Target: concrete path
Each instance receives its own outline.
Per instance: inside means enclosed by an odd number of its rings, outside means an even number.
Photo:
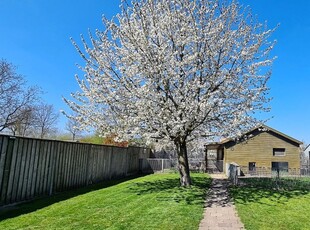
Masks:
[[[245,229],[238,216],[235,208],[233,203],[229,197],[228,193],[227,188],[229,182],[225,176],[221,174],[213,174],[211,176],[213,180],[211,187],[207,196],[206,206],[204,213],[204,217],[199,226],[199,230],[234,230]]]

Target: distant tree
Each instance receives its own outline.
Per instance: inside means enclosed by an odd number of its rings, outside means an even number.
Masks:
[[[35,119],[34,108],[33,106],[28,106],[21,110],[20,110],[18,115],[17,116],[18,120],[17,118],[8,128],[12,133],[13,135],[24,136],[32,136],[33,134],[33,127],[35,123]]]
[[[73,141],[75,140],[77,135],[81,134],[82,131],[79,128],[79,124],[76,120],[74,115],[72,115],[68,118],[65,129],[69,132],[71,136]]]
[[[85,136],[79,139],[79,142],[86,143],[99,144],[103,144],[104,140],[104,138],[96,133],[93,133],[95,134]]]
[[[38,87],[26,87],[26,82],[21,74],[16,73],[16,67],[12,64],[4,60],[0,60],[0,124],[0,132],[5,129],[9,129],[17,131],[19,124],[28,119],[28,108],[38,100],[38,95],[39,91]]]
[[[35,112],[34,125],[36,129],[36,133],[38,137],[43,138],[48,137],[46,136],[50,135],[56,131],[56,126],[59,116],[59,114],[55,111],[54,106],[49,104],[41,103],[35,107]]]
[[[122,147],[127,147],[128,145],[128,141],[117,141],[117,135],[115,134],[111,134],[107,136],[103,139],[103,143],[101,144],[108,145]]]
[[[96,38],[90,33],[91,48],[82,37],[85,52],[81,51],[77,45],[73,42],[86,64],[82,69],[85,73],[85,79],[76,78],[82,91],[72,94],[73,100],[65,100],[72,110],[78,112],[81,128],[90,126],[108,135],[115,133],[119,139],[128,140],[139,137],[150,140],[168,141],[174,144],[177,151],[181,186],[189,186],[191,182],[188,162],[187,143],[198,138],[213,138],[219,136],[229,137],[240,133],[263,121],[255,118],[254,113],[260,111],[269,111],[269,103],[267,82],[270,76],[270,67],[273,61],[269,54],[274,43],[268,41],[273,31],[266,29],[266,26],[256,22],[247,8],[240,7],[237,1],[210,0],[134,0],[130,2],[123,1],[120,13],[110,21],[103,17],[104,31],[96,31]]]

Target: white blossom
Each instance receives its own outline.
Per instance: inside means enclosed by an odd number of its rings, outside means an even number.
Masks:
[[[92,127],[107,135],[111,133],[122,139],[129,139],[139,136],[145,139],[174,143],[179,149],[179,157],[186,158],[179,147],[185,142],[185,154],[187,141],[221,136],[229,137],[260,122],[252,115],[258,111],[269,111],[268,104],[269,100],[267,82],[270,76],[270,67],[274,59],[268,56],[275,42],[268,42],[273,30],[269,30],[263,25],[254,21],[249,10],[240,7],[236,1],[200,0],[134,0],[130,3],[124,2],[121,6],[122,12],[111,20],[103,19],[104,31],[97,30],[95,38],[90,32],[91,47],[82,37],[85,53],[74,43],[79,53],[85,60],[85,66],[80,68],[85,72],[84,78],[76,77],[82,91],[72,94],[73,100],[64,99],[72,109],[78,113],[81,127]]]

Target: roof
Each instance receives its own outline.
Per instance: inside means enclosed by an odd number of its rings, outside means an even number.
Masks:
[[[302,142],[283,133],[266,125],[259,125],[241,135],[244,136],[251,133],[256,130],[261,129],[266,129],[266,131],[270,131],[289,140],[301,146]],[[227,139],[225,139],[217,143],[218,144],[220,145],[225,144],[232,141],[235,141],[235,139],[231,138]],[[214,145],[216,143],[211,143],[211,145]],[[209,144],[206,145],[209,146]]]
[[[253,129],[253,131],[256,129],[261,128],[262,126],[262,128],[266,128],[269,131],[271,131],[290,140],[293,142],[297,143],[297,144],[301,145],[303,142],[289,136],[281,132],[266,125],[260,125],[260,126],[255,128],[255,129]]]

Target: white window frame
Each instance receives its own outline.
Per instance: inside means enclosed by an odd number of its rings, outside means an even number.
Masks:
[[[279,157],[287,155],[286,154],[286,149],[284,148],[273,148],[273,156]]]

